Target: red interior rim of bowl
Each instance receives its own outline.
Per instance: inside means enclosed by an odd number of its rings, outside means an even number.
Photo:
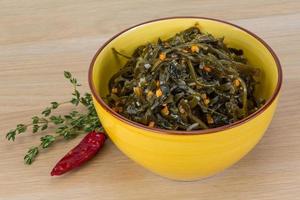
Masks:
[[[222,20],[210,18],[203,17],[185,16],[180,16],[178,17],[174,17],[162,18],[149,21],[138,24],[126,29],[115,35],[111,38],[105,43],[101,46],[94,56],[89,68],[88,77],[89,85],[92,93],[97,102],[107,111],[112,115],[123,122],[135,127],[149,131],[165,134],[180,135],[193,135],[214,133],[222,131],[236,127],[245,123],[262,113],[271,105],[278,95],[282,84],[282,71],[280,62],[278,58],[272,49],[265,41],[260,38],[255,34],[241,27],[231,23]],[[235,122],[231,124],[215,128],[208,129],[202,130],[182,131],[174,130],[169,130],[157,128],[152,128],[130,120],[119,114],[111,109],[104,101],[99,95],[96,91],[92,78],[94,64],[96,59],[101,52],[109,43],[120,35],[136,27],[147,24],[159,21],[174,19],[183,19],[185,18],[202,19],[220,22],[226,24],[230,25],[243,31],[252,36],[266,47],[271,54],[276,63],[278,74],[278,78],[276,87],[275,91],[270,99],[259,109],[255,112],[243,119]]]

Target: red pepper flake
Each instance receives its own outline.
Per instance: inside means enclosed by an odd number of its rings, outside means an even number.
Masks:
[[[214,120],[211,115],[207,115],[207,123],[209,124],[213,124],[214,122]]]
[[[236,78],[233,82],[233,83],[235,87],[239,87],[240,85],[240,81],[237,79]]]
[[[196,45],[192,45],[191,47],[191,51],[194,52],[198,53],[199,51],[199,47]]]
[[[182,114],[186,113],[185,112],[185,110],[182,105],[179,105],[179,112]]]
[[[123,111],[123,107],[114,107],[111,109],[118,113],[122,113]]]
[[[142,89],[139,87],[133,87],[133,90],[136,96],[141,96],[142,92]]]
[[[185,53],[188,53],[188,50],[184,49],[180,50]]]
[[[165,116],[169,115],[170,112],[167,105],[166,105],[161,109],[161,113],[164,117]]]
[[[165,46],[166,48],[171,46],[170,45],[168,42],[165,42],[164,44],[164,48]]]
[[[203,70],[207,72],[211,72],[212,71],[211,67],[207,66],[205,66],[204,65]]]
[[[209,98],[208,98],[204,99],[205,106],[206,104],[207,106],[210,102]]]
[[[98,132],[95,131],[88,133],[77,146],[67,153],[55,166],[51,172],[51,176],[58,176],[63,174],[81,165],[92,158],[102,147],[104,143],[106,138],[103,132]]]
[[[156,96],[159,97],[163,95],[163,93],[161,89],[157,89],[156,92]]]
[[[160,81],[158,80],[157,79],[156,84],[157,88],[161,87],[160,86]]]
[[[148,91],[147,96],[149,98],[150,98],[155,94],[151,91],[152,90]]]
[[[155,122],[154,121],[150,121],[148,125],[148,127],[154,128],[153,127],[155,126]]]
[[[207,97],[206,93],[203,93],[200,95],[202,97],[200,98],[207,99]]]
[[[118,93],[118,88],[112,88],[111,92],[112,90],[112,94],[113,92],[114,94]]]
[[[166,58],[166,54],[164,53],[160,53],[159,55],[159,59],[162,61],[164,61]]]

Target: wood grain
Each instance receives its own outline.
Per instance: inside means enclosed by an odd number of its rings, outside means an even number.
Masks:
[[[300,38],[300,2],[289,0],[272,1],[268,0],[235,1],[231,0],[220,1],[214,0],[190,1],[168,0],[162,1],[112,0],[108,1],[86,0],[22,0],[1,0],[0,5],[0,156],[0,200],[13,200],[62,199],[66,200],[95,199],[204,199],[210,200],[255,199],[265,200],[270,199],[298,199],[300,195],[300,125],[298,121],[300,117],[300,58],[299,54]],[[71,70],[83,83],[83,90],[87,90],[87,71],[91,58],[101,44],[114,34],[129,26],[148,20],[163,17],[189,15],[212,17],[226,20],[244,27],[256,33],[269,43],[278,55],[282,63],[284,74],[284,82],[279,106],[273,121],[265,136],[255,149],[238,163],[221,174],[201,181],[191,182],[176,182],[159,177],[145,170],[124,156],[110,141],[98,156],[85,166],[63,177],[52,178],[48,175],[55,162],[81,139],[55,145],[49,152],[45,151],[32,166],[24,166],[22,157],[27,148],[39,142],[39,135],[21,134],[13,144],[4,140],[5,133],[19,122],[28,122],[31,116],[39,112],[51,101],[69,99],[70,89],[62,76],[62,70]],[[69,108],[64,106],[63,111],[68,112]]]

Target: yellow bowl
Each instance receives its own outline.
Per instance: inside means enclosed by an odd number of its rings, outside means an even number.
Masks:
[[[282,74],[279,60],[269,46],[261,39],[254,34],[240,27],[224,21],[206,18],[194,17],[176,17],[155,20],[136,25],[116,35],[103,45],[97,52],[90,66],[89,75],[89,82],[95,106],[102,124],[113,143],[127,156],[149,170],[164,177],[177,180],[194,180],[210,176],[222,171],[235,163],[248,153],[260,140],[270,123],[276,107],[282,80]],[[261,68],[262,72],[262,79],[256,95],[265,98],[267,101],[265,105],[257,111],[246,118],[230,125],[206,130],[194,131],[175,131],[152,128],[130,121],[112,110],[102,98],[108,94],[108,81],[124,64],[126,60],[113,54],[112,48],[115,48],[129,56],[139,45],[157,41],[158,37],[165,39],[193,25],[197,22],[200,26],[201,30],[217,37],[225,37],[225,43],[232,47],[243,49],[250,63]]]

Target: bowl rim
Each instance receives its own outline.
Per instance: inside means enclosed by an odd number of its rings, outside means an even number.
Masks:
[[[279,60],[272,48],[262,39],[255,34],[248,30],[244,28],[229,22],[223,20],[212,18],[205,17],[187,16],[177,16],[173,17],[168,17],[155,19],[143,22],[132,26],[116,34],[108,40],[102,45],[100,47],[95,54],[90,64],[88,74],[88,78],[89,86],[91,90],[93,96],[100,105],[108,112],[113,116],[125,123],[131,126],[151,132],[174,135],[192,135],[211,134],[231,129],[244,124],[253,119],[264,112],[274,102],[278,95],[282,84],[282,68]],[[265,46],[271,54],[276,64],[278,76],[277,84],[274,92],[267,102],[259,109],[245,118],[237,121],[231,124],[226,125],[214,128],[211,128],[203,130],[193,130],[189,131],[177,130],[170,130],[145,126],[145,125],[138,123],[128,119],[114,111],[110,108],[96,91],[95,86],[93,82],[93,70],[95,62],[98,56],[107,45],[113,40],[124,33],[138,27],[160,21],[176,19],[186,19],[200,19],[209,20],[226,24],[239,29],[245,32],[253,37]]]

